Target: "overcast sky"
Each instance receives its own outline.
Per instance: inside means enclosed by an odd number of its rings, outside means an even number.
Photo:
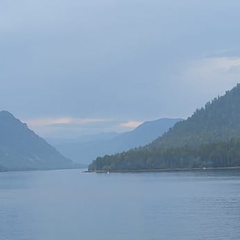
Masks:
[[[0,109],[8,110],[25,122],[40,135],[46,137],[76,137],[83,134],[107,131],[124,131],[129,130],[144,121],[167,117],[181,117],[186,118],[208,101],[230,89],[240,80],[240,0],[79,0],[0,0]]]

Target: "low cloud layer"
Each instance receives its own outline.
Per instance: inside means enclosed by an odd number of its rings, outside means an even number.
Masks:
[[[139,121],[128,121],[122,122],[118,120],[110,119],[93,119],[79,118],[61,117],[58,118],[51,118],[29,119],[25,121],[30,128],[35,130],[39,134],[44,137],[49,138],[77,138],[83,135],[89,135],[96,134],[104,132],[121,132],[130,131],[134,129],[143,123]]]

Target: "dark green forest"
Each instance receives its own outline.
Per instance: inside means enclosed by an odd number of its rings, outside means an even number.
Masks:
[[[117,154],[110,156],[98,157],[89,167],[89,171],[120,171],[167,169],[182,168],[200,168],[235,167],[240,166],[240,84],[239,84],[229,92],[228,90],[224,96],[218,97],[205,105],[205,107],[196,110],[194,114],[186,120],[179,122],[161,137],[157,139],[150,144],[144,147],[134,149],[127,152]]]

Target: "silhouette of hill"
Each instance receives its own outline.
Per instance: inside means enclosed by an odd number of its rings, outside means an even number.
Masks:
[[[27,125],[21,122],[17,119],[10,113],[6,111],[1,111],[0,114],[0,166],[2,166],[2,169],[13,170],[53,169],[69,168],[73,167],[73,163],[68,159],[64,157],[54,148],[28,128]]]

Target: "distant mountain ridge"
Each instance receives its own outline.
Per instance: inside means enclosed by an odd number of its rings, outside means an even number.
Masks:
[[[72,168],[73,164],[70,160],[64,157],[54,148],[50,145],[43,139],[38,136],[23,123],[19,120],[15,118],[12,114],[6,111],[1,111],[0,114],[0,165],[2,168],[2,170],[28,170],[47,169],[51,169]]]
[[[174,127],[150,144],[140,148],[123,153],[96,159],[89,167],[89,170],[103,170],[112,171],[125,170],[129,171],[133,170],[160,169],[216,167],[236,167],[240,166],[240,83],[230,91],[227,91],[225,95],[214,99],[213,101],[207,103],[204,108],[197,109],[193,115],[186,120],[176,123]]]
[[[124,133],[114,138],[114,141],[118,142],[118,144],[124,148],[123,151],[133,148],[143,146],[150,143],[154,140],[160,137],[178,122],[182,121],[184,119],[176,118],[173,119],[169,118],[163,118],[157,120],[145,122],[132,131]],[[129,144],[125,148],[126,143]]]
[[[160,136],[174,126],[176,122],[183,120],[179,118],[173,119],[167,118],[151,121],[145,122],[132,131],[119,134],[113,133],[99,135],[91,140],[86,141],[86,142],[74,140],[66,141],[61,144],[60,142],[52,141],[52,143],[61,153],[75,161],[84,164],[88,164],[99,156],[103,156],[109,154],[113,154],[121,152],[131,150],[129,149],[134,148],[148,144]]]

